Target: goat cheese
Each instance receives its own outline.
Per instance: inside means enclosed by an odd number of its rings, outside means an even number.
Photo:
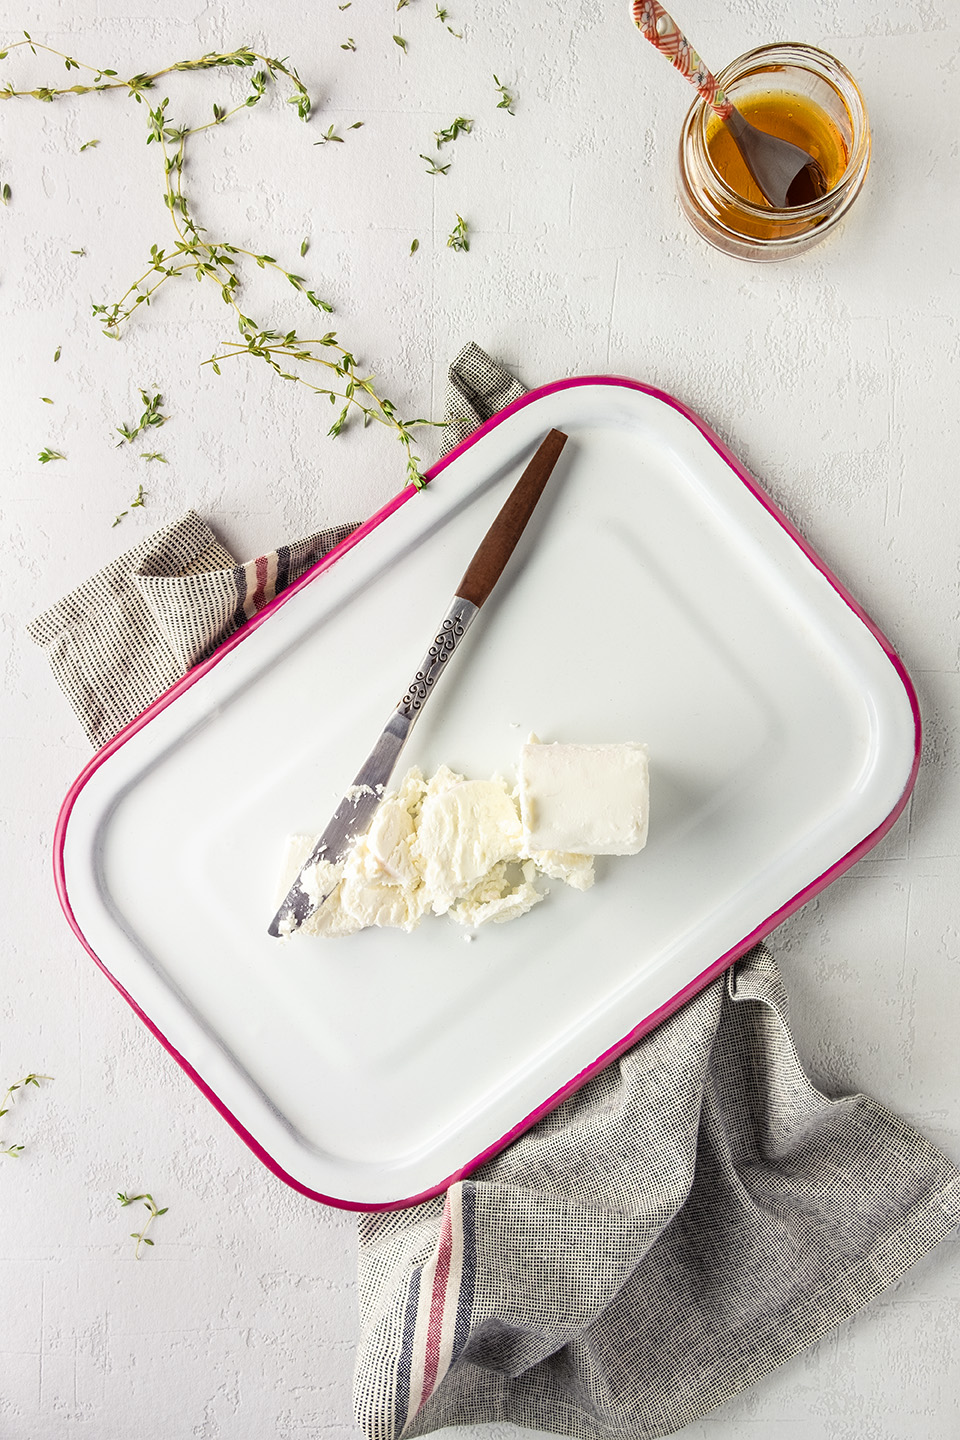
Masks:
[[[638,853],[646,844],[649,807],[648,756],[646,746],[632,742],[617,744],[574,744],[529,742],[522,747],[519,771],[519,797],[526,853],[541,851],[570,852],[579,855],[628,855]]]

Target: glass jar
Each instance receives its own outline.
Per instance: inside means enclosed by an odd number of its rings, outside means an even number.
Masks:
[[[680,140],[678,186],[681,209],[701,236],[726,254],[757,261],[779,260],[801,253],[815,244],[841,219],[861,189],[870,161],[870,132],[865,104],[855,80],[841,63],[820,49],[793,43],[779,43],[756,48],[733,61],[717,77],[719,87],[758,129],[775,129],[761,122],[764,110],[782,115],[785,127],[775,130],[820,159],[828,178],[828,192],[801,207],[773,208],[759,195],[737,156],[742,175],[737,177],[723,164],[723,146],[732,148],[722,122],[701,98],[696,101],[686,116]],[[805,121],[803,138],[795,128],[797,116]]]

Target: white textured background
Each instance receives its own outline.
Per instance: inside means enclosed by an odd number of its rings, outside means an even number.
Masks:
[[[293,60],[319,104],[310,127],[273,101],[197,142],[188,179],[197,217],[212,233],[278,256],[335,302],[338,331],[406,412],[440,414],[446,360],[472,337],[533,385],[577,372],[618,372],[664,387],[701,412],[787,511],[900,649],[920,693],[926,728],[924,762],[911,806],[884,844],[773,937],[793,999],[796,1033],[814,1079],[832,1092],[864,1088],[910,1119],[960,1162],[958,650],[958,269],[957,0],[782,0],[676,0],[680,20],[716,67],[758,42],[799,38],[831,49],[860,79],[872,114],[876,153],[868,187],[838,233],[799,261],[759,268],[717,255],[683,227],[672,192],[673,150],[688,90],[632,28],[626,0],[446,0],[458,41],[433,16],[433,0],[357,0],[342,13],[334,0],[77,0],[70,4],[1,1],[0,31],[34,37],[124,75],[244,42]],[[13,192],[0,216],[3,790],[0,1088],[31,1069],[56,1077],[0,1121],[0,1144],[24,1143],[19,1160],[0,1158],[0,1440],[300,1440],[355,1435],[349,1394],[355,1332],[353,1219],[304,1200],[261,1167],[138,1022],[70,936],[53,897],[49,855],[57,806],[89,751],[24,626],[36,611],[151,530],[194,505],[243,559],[333,519],[360,518],[400,487],[399,447],[372,432],[327,441],[328,407],[244,360],[215,375],[197,366],[230,331],[213,287],[173,281],[118,345],[100,338],[89,303],[115,298],[141,270],[150,244],[170,242],[156,146],[145,148],[145,109],[118,95],[43,104],[22,100],[0,105],[0,178]],[[863,1313],[747,1394],[683,1433],[694,1440],[955,1440],[960,1432],[960,1242],[951,1238]],[[147,442],[171,463],[146,465],[112,440],[115,425],[137,418],[139,386],[159,387],[171,422]],[[175,117],[198,121],[246,90],[241,77],[178,77],[165,87]],[[254,273],[246,308],[284,327],[312,328],[312,312],[286,284]],[[170,1212],[155,1223],[156,1247],[137,1263],[118,1189],[150,1190]],[[447,149],[451,173],[431,179],[417,155],[458,113],[475,118],[475,132]],[[19,52],[0,67],[17,85],[66,83],[60,62]],[[458,211],[472,227],[469,255],[444,246]],[[518,94],[516,117],[495,108],[494,71]],[[148,504],[110,526],[144,480]],[[347,143],[312,146],[332,121]],[[68,460],[39,466],[42,446],[63,450]]]

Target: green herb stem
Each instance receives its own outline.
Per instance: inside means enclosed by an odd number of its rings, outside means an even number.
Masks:
[[[17,1092],[29,1086],[40,1088],[40,1081],[50,1081],[53,1077],[32,1072],[20,1080],[13,1083],[8,1086],[0,1101],[0,1118],[7,1114],[14,1097]],[[0,1156],[7,1156],[11,1158],[18,1158],[25,1147],[21,1144],[10,1144],[0,1150]]]
[[[148,1219],[140,1232],[131,1232],[131,1237],[136,1240],[135,1258],[141,1258],[141,1245],[153,1247],[154,1241],[147,1237],[147,1231],[155,1219],[167,1213],[169,1207],[158,1208],[152,1196],[148,1193],[140,1194],[132,1196],[120,1191],[116,1197],[123,1208],[139,1201],[143,1202],[149,1213]]]

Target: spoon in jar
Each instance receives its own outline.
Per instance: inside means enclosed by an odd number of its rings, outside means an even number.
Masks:
[[[817,160],[801,148],[758,129],[745,119],[729,99],[672,18],[656,0],[633,0],[633,18],[640,31],[691,83],[724,123],[762,195],[774,208],[789,208],[807,204],[823,196],[829,188],[823,171]]]

